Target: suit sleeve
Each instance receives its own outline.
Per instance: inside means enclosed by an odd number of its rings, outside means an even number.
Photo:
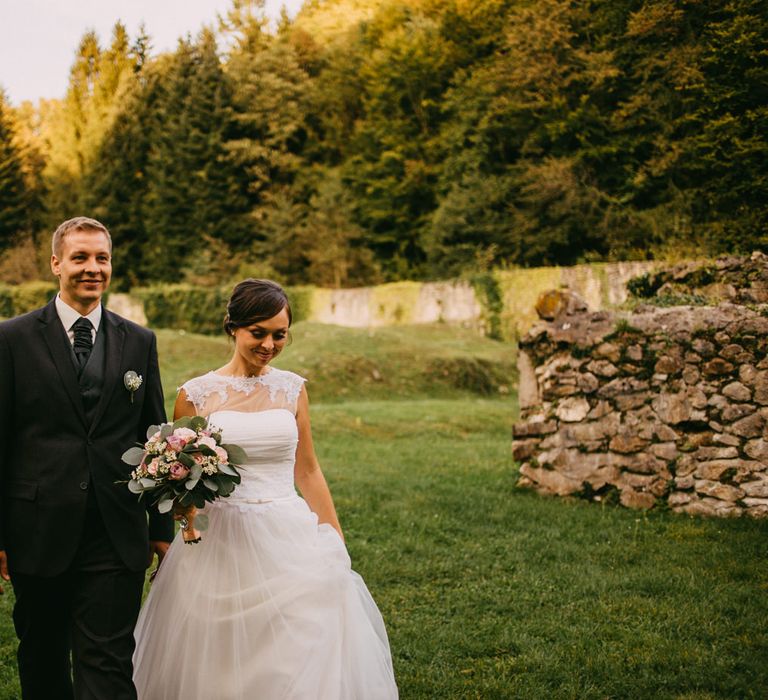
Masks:
[[[12,360],[6,337],[0,328],[0,511],[2,508],[5,479],[4,475],[7,456],[7,447],[10,437],[10,428],[12,420],[11,409],[14,403],[13,398],[14,386]],[[0,550],[4,550],[3,514],[0,512]]]
[[[153,332],[147,365],[147,375],[145,379],[145,391],[140,424],[140,433],[137,437],[137,441],[143,443],[146,439],[147,428],[151,425],[156,425],[166,421],[163,392],[159,370],[156,337]],[[173,540],[174,532],[172,513],[163,514],[159,513],[156,506],[151,505],[149,499],[145,500],[149,519],[149,539],[153,541],[162,541],[169,542]]]

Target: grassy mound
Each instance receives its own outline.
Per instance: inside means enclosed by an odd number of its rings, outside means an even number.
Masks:
[[[474,396],[502,396],[509,393],[514,380],[515,354],[514,346],[479,336],[470,330],[444,325],[406,326],[369,329],[357,329],[303,322],[292,328],[292,342],[275,362],[275,366],[297,372],[309,380],[309,390],[313,401],[332,402],[349,399],[357,400],[435,398],[458,398]],[[160,360],[167,397],[172,400],[178,386],[191,377],[221,366],[230,359],[233,345],[227,339],[192,334],[174,330],[159,330],[158,335]]]

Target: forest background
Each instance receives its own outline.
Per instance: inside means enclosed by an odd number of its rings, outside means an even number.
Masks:
[[[258,0],[234,0],[228,13],[198,35],[180,39],[175,52],[153,55],[150,35],[130,36],[119,22],[106,45],[92,31],[84,34],[75,55],[65,98],[12,106],[0,93],[0,282],[20,282],[44,275],[50,231],[64,218],[85,212],[102,220],[114,235],[117,288],[167,281],[219,284],[244,275],[270,276],[285,283],[343,287],[407,279],[436,279],[494,267],[549,265],[601,260],[667,258],[768,248],[768,20],[762,0],[308,0],[296,16],[270,25]]]

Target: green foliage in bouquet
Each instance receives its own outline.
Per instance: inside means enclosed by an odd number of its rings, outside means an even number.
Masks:
[[[147,432],[147,441],[144,445],[130,448],[121,456],[124,462],[135,467],[128,482],[129,490],[141,497],[150,491],[161,513],[168,512],[175,506],[202,508],[206,502],[212,502],[218,498],[229,496],[241,479],[236,467],[245,461],[246,455],[243,449],[236,445],[221,443],[221,435],[203,416],[185,416],[172,423],[150,426]]]

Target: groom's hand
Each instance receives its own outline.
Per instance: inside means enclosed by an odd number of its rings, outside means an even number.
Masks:
[[[0,577],[6,581],[10,581],[10,577],[8,572],[7,559],[6,554],[4,550],[0,550]],[[4,593],[3,587],[0,584],[0,594]]]
[[[155,555],[157,555],[158,561],[158,570],[161,565],[164,557],[170,546],[170,542],[158,541],[150,541],[148,567],[151,565]]]

